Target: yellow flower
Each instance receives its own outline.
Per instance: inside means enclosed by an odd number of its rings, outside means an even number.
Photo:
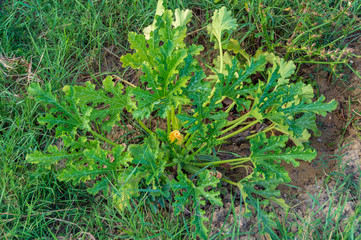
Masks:
[[[169,135],[169,139],[171,142],[172,143],[177,140],[177,143],[175,144],[181,145],[183,140],[183,135],[177,130],[172,131]]]

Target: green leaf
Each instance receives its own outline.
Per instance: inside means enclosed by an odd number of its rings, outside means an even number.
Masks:
[[[226,97],[230,98],[236,102],[240,110],[242,110],[244,104],[248,109],[250,105],[250,101],[245,98],[250,95],[258,89],[257,85],[256,87],[251,84],[245,84],[250,81],[248,79],[252,74],[256,73],[257,69],[266,64],[265,58],[261,58],[255,62],[252,58],[250,65],[245,68],[247,69],[240,69],[236,75],[237,67],[237,60],[234,59],[232,63],[232,67],[227,66],[228,75],[218,74],[219,80],[215,86],[216,90],[215,91],[214,96],[211,100],[211,105],[220,100]]]
[[[285,147],[289,137],[283,135],[279,136],[272,136],[267,138],[265,133],[261,132],[254,138],[250,140],[252,152],[250,158],[254,166],[253,173],[239,182],[239,187],[242,193],[242,197],[250,214],[250,205],[259,210],[259,217],[262,221],[265,228],[275,226],[274,216],[260,209],[260,205],[268,205],[270,200],[280,205],[285,208],[289,207],[282,200],[277,198],[280,196],[280,191],[276,189],[279,184],[290,182],[291,180],[287,172],[284,168],[280,166],[281,161],[285,161],[287,163],[291,163],[295,166],[300,165],[296,160],[312,161],[317,155],[315,149],[306,149],[302,146],[287,148]],[[262,201],[257,200],[263,198]]]
[[[247,60],[247,62],[251,62],[251,58],[249,54],[247,54],[245,50],[241,48],[240,44],[237,40],[233,39],[230,39],[224,47],[226,49],[230,51],[232,51],[236,54],[239,53],[243,58]]]
[[[224,128],[228,114],[217,110],[218,107],[221,107],[221,104],[214,103],[209,106],[203,106],[206,101],[208,101],[211,91],[210,87],[209,82],[204,81],[204,76],[205,76],[203,71],[198,71],[191,79],[189,85],[184,89],[184,93],[188,98],[192,100],[192,104],[195,108],[194,107],[194,111],[190,111],[189,114],[180,114],[176,116],[182,121],[184,127],[188,128],[188,133],[194,134],[193,142],[193,146],[199,146],[204,143],[207,143],[208,149],[215,145],[220,144],[216,138],[220,133],[220,129]]]
[[[319,136],[321,133],[318,129],[316,123],[316,114],[308,113],[304,113],[302,116],[292,121],[288,121],[289,129],[293,129],[292,130],[295,136],[301,137],[304,133],[304,131],[311,130],[312,130],[315,136]]]
[[[324,103],[325,98],[322,94],[321,97],[315,102],[310,103],[308,104],[307,105],[305,101],[303,101],[298,104],[293,104],[290,106],[281,110],[284,114],[288,114],[307,113],[312,113],[321,114],[322,116],[326,116],[327,112],[330,112],[336,109],[338,103],[334,100],[328,103]]]
[[[279,70],[278,72],[280,75],[281,76],[278,82],[279,85],[286,84],[289,82],[288,78],[293,74],[296,68],[296,66],[293,61],[285,61],[284,59],[277,56],[273,53],[267,52],[263,52],[261,49],[257,50],[257,55],[266,57],[266,60],[270,63],[275,67],[276,65],[279,66]]]
[[[265,133],[262,132],[250,140],[252,153],[250,157],[256,165],[265,163],[265,161],[269,162],[269,163],[285,161],[287,163],[292,163],[296,168],[299,164],[296,160],[312,161],[315,158],[317,154],[314,149],[306,149],[302,146],[295,147],[283,149],[285,145],[288,140],[288,137],[284,135],[278,136],[272,136],[267,138]]]
[[[131,167],[126,169],[125,170],[125,171],[118,175],[117,184],[114,186],[113,201],[114,206],[121,212],[123,211],[124,207],[129,207],[131,198],[139,196],[139,188],[140,182],[143,178],[147,177],[147,173],[141,172],[136,172],[136,168]]]
[[[39,84],[34,83],[29,86],[28,90],[29,94],[34,95],[37,101],[52,106],[49,111],[47,115],[38,119],[40,124],[46,124],[49,129],[56,127],[56,132],[55,137],[60,137],[64,132],[75,136],[77,129],[88,130],[90,129],[89,122],[90,121],[89,117],[91,113],[92,109],[90,107],[84,106],[78,107],[78,100],[73,91],[69,91],[64,100],[60,102],[51,92],[51,87],[50,83],[45,85],[45,89],[41,88]]]
[[[153,32],[155,28],[156,20],[154,20],[154,22],[150,25],[143,29],[144,37],[145,35],[146,39],[150,39],[150,35],[152,31]],[[158,0],[155,16],[160,16],[164,13],[165,9],[163,5],[163,0]]]
[[[95,85],[89,82],[85,82],[85,86],[76,86],[72,87],[66,86],[64,87],[64,91],[67,95],[71,93],[74,88],[74,94],[78,101],[78,105],[83,106],[92,106],[93,109],[89,117],[90,120],[98,122],[102,129],[108,132],[111,131],[116,122],[120,120],[120,113],[122,113],[124,109],[131,111],[135,108],[135,104],[130,97],[129,93],[124,91],[123,85],[120,83],[113,84],[112,77],[108,76],[103,82],[103,88],[95,90]]]
[[[140,68],[145,73],[141,78],[142,83],[148,88],[141,87],[137,87],[131,91],[137,102],[138,109],[134,111],[134,116],[141,119],[149,117],[152,112],[159,111],[159,115],[164,119],[167,113],[172,107],[177,108],[179,105],[188,103],[188,99],[182,94],[182,88],[185,88],[192,74],[196,70],[197,62],[193,57],[199,54],[203,47],[193,45],[187,50],[183,47],[186,34],[186,26],[180,25],[172,29],[172,13],[166,10],[162,16],[156,16],[156,27],[151,35],[149,40],[145,40],[144,36],[139,36],[134,33],[130,35],[131,47],[135,49],[135,53],[126,55],[121,58],[124,67],[130,65],[135,68]],[[188,21],[188,12],[177,12],[180,14],[186,14],[184,21]]]
[[[64,150],[59,150],[56,146],[52,145],[51,145],[47,148],[48,154],[43,153],[39,151],[35,151],[35,152],[26,156],[26,160],[28,163],[37,164],[41,165],[48,169],[50,169],[51,166],[56,164],[57,163],[61,160],[67,159],[69,161],[75,159],[79,159],[84,154],[75,151],[71,153],[63,149]]]
[[[268,213],[261,208],[268,205],[270,201],[274,201],[277,203],[279,199],[278,198],[280,195],[280,191],[275,188],[280,184],[284,182],[280,179],[273,178],[266,181],[261,177],[254,175],[250,178],[246,178],[240,181],[238,185],[241,191],[242,195],[246,208],[246,217],[250,217],[252,213],[250,206],[257,210],[258,217],[264,228],[271,228],[276,227],[275,215],[272,213]]]
[[[210,190],[208,191],[204,190],[210,186],[215,188],[220,180],[211,175],[209,171],[203,171],[198,174],[198,180],[196,185],[184,174],[180,172],[177,177],[178,181],[174,180],[171,183],[172,189],[177,193],[175,197],[175,201],[173,204],[175,211],[175,215],[178,215],[180,212],[192,198],[193,204],[193,208],[195,209],[195,213],[192,217],[192,222],[195,226],[197,230],[193,232],[193,237],[195,240],[197,235],[201,237],[201,239],[208,239],[208,230],[204,225],[204,221],[208,221],[208,219],[202,216],[204,215],[205,211],[200,208],[205,205],[204,198],[212,203],[222,207],[222,200],[217,196],[221,193]]]
[[[119,60],[123,63],[123,67],[131,66],[131,67],[135,69],[139,69],[145,61],[146,62],[152,62],[153,58],[149,55],[148,54],[148,49],[146,45],[146,40],[144,36],[143,35],[132,32],[131,31],[128,35],[128,40],[130,43],[130,48],[135,50],[136,51],[132,54],[128,54],[124,55]]]
[[[214,36],[220,44],[221,41],[222,43],[222,38],[225,31],[231,32],[231,31],[236,29],[238,25],[236,19],[232,18],[231,16],[231,12],[227,11],[226,7],[222,7],[221,9],[215,11],[212,17],[212,23],[207,26],[208,33],[211,37],[211,41]]]
[[[192,15],[192,11],[188,10],[189,9],[184,10],[176,9],[175,12],[175,21],[173,22],[173,26],[176,28],[180,26],[185,26],[191,19]]]
[[[137,172],[143,172],[147,174],[145,179],[147,184],[153,183],[158,180],[163,173],[165,168],[166,161],[164,161],[163,156],[159,151],[159,143],[153,136],[149,136],[142,145],[130,145],[129,150],[134,158],[133,163],[141,165],[137,167]]]
[[[266,84],[259,84],[259,89],[256,94],[252,109],[252,116],[261,121],[267,119],[276,124],[276,129],[289,136],[292,141],[298,146],[302,145],[302,143],[308,141],[309,137],[311,136],[309,130],[313,131],[316,134],[320,134],[315,123],[316,114],[320,114],[324,116],[329,112],[333,110],[337,107],[337,103],[334,100],[328,103],[324,102],[324,97],[322,96],[316,101],[312,103],[313,93],[312,87],[301,82],[293,83],[287,83],[290,81],[286,78],[291,74],[293,67],[289,63],[285,63],[281,61],[273,60],[275,65],[267,72],[268,78]],[[277,62],[282,62],[280,67]],[[306,124],[302,124],[304,120]]]
[[[104,191],[108,191],[109,187],[109,180],[106,178],[102,178],[102,179],[94,184],[92,188],[87,188],[87,192],[94,195],[98,193],[98,192],[103,190]]]
[[[141,119],[148,118],[153,111],[159,111],[159,115],[163,118],[166,118],[166,113],[173,105],[175,109],[179,105],[188,103],[188,99],[182,94],[182,87],[185,87],[190,76],[183,76],[175,82],[173,81],[178,72],[177,68],[183,63],[187,55],[186,51],[181,50],[177,50],[177,53],[172,52],[174,51],[165,49],[166,59],[163,59],[162,63],[159,63],[159,72],[144,63],[142,69],[144,74],[141,78],[142,82],[147,84],[147,86],[152,92],[148,90],[144,90],[139,87],[134,88],[132,92],[138,104],[138,109],[134,112],[134,116]]]
[[[99,147],[91,149],[85,149],[83,152],[84,155],[83,158],[77,161],[73,161],[69,162],[68,167],[62,170],[58,178],[59,180],[64,181],[74,181],[74,183],[84,182],[97,177],[104,174],[109,176],[112,179],[114,179],[113,175],[117,171],[121,170],[124,166],[128,166],[128,163],[132,161],[132,159],[128,152],[123,152],[124,148],[123,146],[119,146],[112,149],[112,152],[107,151]],[[113,159],[109,156],[112,155]]]

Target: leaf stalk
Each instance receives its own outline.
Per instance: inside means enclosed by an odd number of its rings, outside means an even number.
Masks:
[[[102,140],[115,147],[119,146],[119,145],[110,140],[106,138],[94,131],[90,129],[89,131],[94,135],[92,136],[94,136]]]

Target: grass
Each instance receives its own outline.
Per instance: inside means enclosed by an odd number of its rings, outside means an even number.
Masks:
[[[163,214],[155,214],[142,202],[138,202],[130,212],[119,214],[105,198],[90,196],[82,185],[77,186],[57,181],[55,171],[45,174],[24,162],[26,154],[56,143],[52,132],[37,123],[37,117],[44,114],[44,108],[27,96],[27,86],[32,82],[51,82],[55,91],[59,91],[65,84],[80,84],[86,81],[98,82],[107,75],[113,74],[132,81],[133,73],[121,67],[118,57],[129,51],[126,34],[130,31],[139,31],[151,23],[156,5],[156,0],[123,1],[119,0],[105,1],[42,0],[34,1],[4,0],[0,2],[0,169],[2,174],[0,181],[0,235],[2,239],[68,239],[72,238],[87,239],[124,239],[180,239],[189,238],[192,230],[186,216],[174,218],[169,211],[164,210]],[[248,1],[242,0],[221,1],[199,0],[194,2],[173,0],[168,3],[169,8],[191,8],[195,16],[189,31],[200,33],[189,41],[208,42],[205,35],[205,28],[213,11],[223,5],[231,9],[239,24],[238,34],[232,36],[240,41],[241,45],[248,53],[255,53],[258,48],[273,51],[289,60],[295,60],[299,69],[306,67],[315,67],[322,64],[335,74],[335,80],[340,79],[339,74],[345,71],[344,65],[352,55],[348,47],[360,37],[361,1],[357,0],[349,6],[346,1],[290,1],[282,0],[261,2],[257,0]],[[354,216],[345,221],[337,212],[342,211],[345,201],[333,202],[334,195],[330,194],[330,199],[327,206],[335,206],[336,211],[321,217],[311,212],[309,216],[313,221],[303,219],[298,227],[300,236],[327,237],[336,236],[340,239],[347,239],[339,229],[343,228],[350,235],[360,221],[361,206],[356,207]],[[233,240],[243,234],[236,225],[228,227],[233,231],[216,235],[212,239],[221,239],[227,236]],[[285,239],[292,237],[290,225],[279,224],[277,233]],[[339,186],[345,187],[348,178],[340,171],[332,178],[337,178]],[[356,196],[361,196],[353,182],[348,189]],[[345,79],[341,83],[348,84]]]

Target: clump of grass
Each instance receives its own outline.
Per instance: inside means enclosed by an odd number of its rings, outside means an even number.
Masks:
[[[297,199],[298,204],[292,207],[290,212],[284,216],[283,220],[279,222],[277,228],[279,239],[358,239],[361,234],[361,221],[360,212],[361,208],[360,201],[360,182],[356,182],[352,175],[346,173],[345,165],[342,161],[342,156],[335,155],[339,162],[338,168],[330,172],[326,178],[315,185],[311,192],[307,192],[308,196],[305,202],[300,202],[300,199]],[[297,206],[299,204],[307,204],[306,210],[300,212],[300,209],[305,209]]]
[[[260,47],[272,52],[276,52],[284,56],[285,60],[292,60],[299,64],[298,67],[307,66],[302,64],[324,64],[329,67],[331,71],[339,77],[343,70],[337,67],[341,65],[344,68],[353,54],[352,49],[347,46],[359,39],[361,28],[360,15],[361,17],[361,5],[359,1],[310,1],[292,1],[278,0],[265,4],[260,1],[252,1],[240,0],[233,8],[241,22],[239,34],[239,38],[243,47],[253,52]]]

